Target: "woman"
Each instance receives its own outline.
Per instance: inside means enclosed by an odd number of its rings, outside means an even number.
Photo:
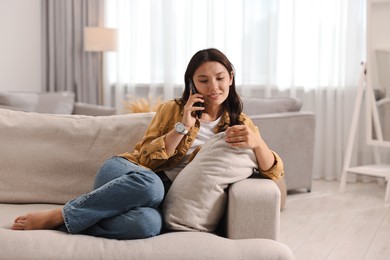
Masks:
[[[161,232],[163,223],[160,205],[171,183],[205,141],[217,132],[226,131],[226,142],[235,147],[252,148],[255,153],[260,171],[266,176],[274,180],[279,179],[283,174],[281,159],[269,149],[251,120],[242,113],[242,103],[236,91],[233,66],[224,54],[215,49],[206,49],[196,53],[189,62],[185,75],[185,89],[180,99],[169,101],[161,105],[149,126],[143,139],[138,143],[133,151],[116,156],[106,161],[97,173],[93,191],[68,202],[61,208],[47,211],[35,212],[20,216],[15,219],[12,229],[17,230],[48,229],[57,228],[73,234],[86,234],[108,238],[123,239],[145,238],[157,235]]]

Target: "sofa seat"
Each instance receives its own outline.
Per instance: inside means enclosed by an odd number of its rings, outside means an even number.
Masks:
[[[58,205],[40,204],[27,204],[23,205],[9,204],[0,204],[0,238],[1,244],[0,259],[167,259],[171,260],[176,259],[272,259],[293,259],[290,250],[284,245],[274,240],[266,239],[253,239],[233,240],[218,236],[214,234],[199,232],[178,232],[166,233],[159,236],[147,239],[121,241],[80,235],[72,235],[59,231],[48,230],[30,231],[15,231],[8,229],[12,218],[27,211],[33,211],[58,207]]]

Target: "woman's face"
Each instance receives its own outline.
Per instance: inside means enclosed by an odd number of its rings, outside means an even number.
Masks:
[[[233,79],[233,72],[229,73],[223,65],[218,62],[212,61],[207,61],[197,68],[195,72],[193,77],[193,81],[199,93],[203,95],[204,102],[205,106],[218,106],[222,104],[227,98],[229,93],[229,88],[232,83]]]

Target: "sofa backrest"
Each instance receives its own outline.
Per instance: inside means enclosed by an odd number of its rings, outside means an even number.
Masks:
[[[123,152],[132,150],[134,146],[142,137],[154,114],[150,113],[107,116],[98,117],[86,116],[44,114],[0,109],[0,203],[63,203],[92,189],[95,176],[98,169],[106,159]]]
[[[268,114],[274,113],[291,112],[295,112],[300,111],[302,104],[300,100],[294,98],[286,97],[276,97],[274,98],[242,98],[243,104],[243,112],[249,116],[253,115]]]
[[[5,203],[62,203],[91,190],[97,170],[106,159],[126,151],[131,151],[136,143],[141,139],[154,114],[155,113],[146,113],[95,117],[91,116],[63,115],[33,113],[0,109],[0,202]],[[243,99],[245,112],[249,115],[295,111],[299,111],[301,105],[299,101],[290,98],[258,99]]]
[[[30,112],[46,113],[57,114],[70,114],[72,113],[75,101],[75,94],[71,92],[0,92],[0,106],[6,106],[15,110]]]

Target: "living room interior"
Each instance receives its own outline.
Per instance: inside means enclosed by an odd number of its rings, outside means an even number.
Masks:
[[[68,103],[61,111],[78,116],[120,116],[137,112],[155,111],[158,104],[182,95],[185,63],[200,48],[217,47],[231,57],[236,69],[238,90],[244,101],[244,112],[265,126],[259,128],[266,138],[286,156],[285,170],[286,190],[281,189],[282,203],[278,241],[287,246],[296,259],[390,259],[390,197],[389,179],[390,173],[390,36],[388,29],[390,13],[390,0],[296,1],[289,3],[285,1],[236,1],[235,5],[227,1],[118,1],[80,1],[83,12],[94,12],[95,16],[85,13],[78,30],[67,28],[76,35],[61,39],[77,42],[81,57],[70,61],[65,53],[54,56],[53,52],[71,46],[60,42],[61,37],[53,33],[68,21],[69,17],[54,14],[63,10],[76,17],[82,15],[70,12],[73,1],[64,1],[57,5],[44,0],[1,0],[0,5],[0,30],[2,34],[0,45],[0,109],[13,105],[1,103],[15,93],[23,94],[29,104],[41,99],[45,110],[59,101]],[[85,46],[85,27],[115,28],[115,50],[88,51]],[[85,75],[75,70],[60,72],[66,66],[77,66]],[[353,167],[366,165],[375,167],[362,170]],[[52,96],[52,92],[59,92],[61,96]],[[262,103],[257,103],[252,99],[260,99]],[[286,128],[277,129],[281,125]]]

